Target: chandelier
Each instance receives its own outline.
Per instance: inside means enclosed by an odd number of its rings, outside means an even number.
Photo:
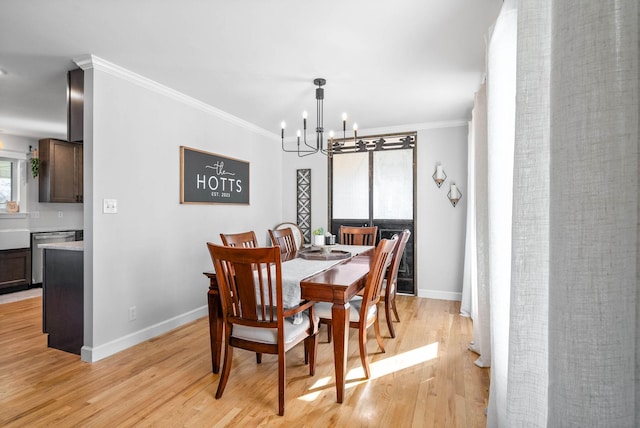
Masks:
[[[323,109],[324,91],[323,87],[326,83],[325,78],[317,78],[312,81],[317,86],[316,91],[316,139],[315,144],[307,142],[307,112],[303,111],[303,131],[297,130],[297,143],[295,148],[285,148],[284,136],[286,125],[284,121],[281,124],[281,130],[282,150],[285,152],[296,152],[300,158],[306,156],[319,152],[327,156],[331,157],[334,146],[334,133],[331,129],[329,133],[329,140],[325,148],[323,118]],[[343,138],[346,139],[346,126],[347,116],[344,112],[342,116]],[[353,127],[354,135],[354,139],[357,138],[357,124],[354,123]]]

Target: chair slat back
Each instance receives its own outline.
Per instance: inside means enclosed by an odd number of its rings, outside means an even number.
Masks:
[[[222,306],[223,317],[227,322],[257,327],[276,328],[282,320],[282,283],[280,249],[276,247],[228,247],[207,243],[212,260],[215,268]]]
[[[239,247],[246,247],[253,248],[258,247],[258,242],[254,231],[246,231],[248,232],[243,232],[231,234],[220,234],[220,236],[224,246]]]
[[[272,244],[280,248],[281,253],[293,253],[297,251],[297,246],[293,232],[292,228],[282,228],[284,229],[268,230],[271,240]]]
[[[285,222],[277,225],[273,228],[275,230],[289,228],[291,228],[293,233],[296,244],[296,248],[298,249],[302,248],[305,241],[305,236],[302,230],[298,224],[290,222]]]
[[[377,226],[360,227],[340,226],[340,243],[344,245],[367,245],[371,246],[376,245],[377,232],[378,228]]]
[[[366,319],[366,315],[369,307],[379,302],[384,274],[392,256],[394,248],[397,245],[398,239],[382,239],[378,244],[375,250],[374,256],[364,290],[363,295],[363,303],[361,309],[361,320]]]
[[[397,244],[394,249],[391,261],[391,264],[388,269],[386,278],[387,282],[387,287],[391,287],[393,288],[388,288],[387,292],[395,291],[399,269],[402,259],[405,248],[411,234],[411,233],[408,229],[404,229],[401,233]]]

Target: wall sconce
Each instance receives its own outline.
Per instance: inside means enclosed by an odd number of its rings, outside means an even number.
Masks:
[[[456,206],[462,196],[461,192],[457,189],[456,183],[452,183],[450,187],[450,191],[448,192],[447,196],[451,203],[453,207],[457,207]]]
[[[436,169],[432,177],[438,188],[440,188],[442,184],[443,184],[447,177],[446,174],[443,169],[441,164],[438,163],[436,166]]]

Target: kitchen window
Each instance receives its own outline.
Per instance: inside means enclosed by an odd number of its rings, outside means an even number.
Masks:
[[[0,159],[0,209],[6,209],[6,202],[14,199],[12,197],[15,193],[15,189],[14,182],[15,184],[14,173],[15,167],[13,162],[9,160],[5,159]]]
[[[26,182],[25,167],[26,163],[25,156],[20,153],[12,153],[5,150],[0,150],[0,213],[6,213],[7,201],[17,201],[20,207],[20,212],[24,212],[26,208],[21,205],[21,200],[26,201]]]

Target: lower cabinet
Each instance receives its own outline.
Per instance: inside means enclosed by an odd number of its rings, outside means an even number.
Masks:
[[[43,332],[48,334],[48,346],[68,352],[80,355],[83,342],[83,251],[76,251],[44,248],[43,302]]]
[[[23,286],[28,287],[31,282],[31,253],[29,248],[18,249],[0,250],[0,294],[3,290],[12,289],[15,287]]]

